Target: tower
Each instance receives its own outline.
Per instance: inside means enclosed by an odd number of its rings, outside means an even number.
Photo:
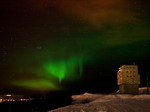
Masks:
[[[140,82],[140,75],[138,73],[138,66],[136,65],[124,65],[120,67],[119,66],[119,71],[117,72],[117,76],[118,82],[120,93],[125,94],[139,94],[139,90],[138,90]]]

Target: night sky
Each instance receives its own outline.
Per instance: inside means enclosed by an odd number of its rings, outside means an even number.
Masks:
[[[139,66],[139,73],[141,76],[141,86],[146,86],[146,76],[150,74],[149,68],[150,58],[150,15],[149,0],[2,0],[0,3],[0,92],[8,92],[12,93],[18,91],[43,91],[41,92],[50,91],[68,91],[91,92],[99,93],[100,92],[112,92],[118,89],[117,82],[117,73],[119,65],[131,64],[135,64]]]

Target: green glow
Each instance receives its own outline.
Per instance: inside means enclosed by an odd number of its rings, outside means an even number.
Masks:
[[[17,86],[23,87],[28,89],[37,90],[57,90],[61,88],[57,87],[57,85],[56,85],[51,82],[47,80],[26,80],[22,81],[18,81],[11,83]]]
[[[143,25],[132,26],[131,29],[133,30],[128,30],[125,25],[120,28],[111,27],[102,32],[96,30],[94,31],[87,30],[85,34],[83,34],[80,32],[76,34],[73,32],[70,34],[74,36],[69,39],[69,38],[65,40],[61,40],[56,43],[55,41],[43,42],[46,47],[41,50],[35,48],[31,49],[30,47],[25,50],[19,49],[14,54],[13,51],[10,58],[9,63],[12,68],[11,73],[7,73],[11,76],[15,78],[10,81],[10,85],[14,85],[23,88],[31,89],[36,90],[50,90],[62,90],[61,81],[76,81],[81,78],[84,63],[95,62],[98,60],[105,64],[106,59],[111,59],[113,54],[117,61],[117,57],[126,57],[128,56],[123,54],[129,54],[130,58],[135,57],[141,58],[140,57],[148,54],[149,50],[149,37],[148,33],[149,33],[147,25],[143,24]],[[81,38],[75,38],[79,36]],[[37,45],[32,44],[35,46]]]
[[[81,76],[82,72],[82,65],[83,59],[81,58],[72,57],[72,58],[65,60],[58,61],[54,62],[49,62],[49,63],[45,65],[45,69],[50,73],[48,74],[56,77],[59,79],[59,83],[60,82],[64,79],[75,79],[73,78]],[[80,75],[75,75],[75,73],[78,67],[79,68],[79,72],[78,74]]]
[[[27,61],[27,62],[23,60],[23,63],[19,62],[16,64],[21,66],[16,66],[14,67],[18,69],[17,70],[14,75],[18,77],[13,79],[10,82],[11,85],[13,85],[24,88],[34,90],[63,90],[64,87],[61,86],[62,79],[64,81],[76,81],[81,78],[83,69],[83,64],[87,59],[82,56],[69,56],[71,57],[67,57],[64,59],[58,59],[50,58],[49,61],[43,61],[44,57],[42,60],[39,59],[42,57],[37,57],[38,60],[32,60],[31,62]],[[43,57],[45,56],[42,56]]]

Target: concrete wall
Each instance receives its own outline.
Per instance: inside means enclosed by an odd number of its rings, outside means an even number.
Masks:
[[[139,88],[138,90],[139,86],[135,84],[121,84],[123,85],[119,85],[119,89],[121,94],[139,94]]]

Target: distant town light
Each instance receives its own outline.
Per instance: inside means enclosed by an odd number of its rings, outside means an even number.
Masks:
[[[6,94],[6,96],[13,96],[10,94]]]

